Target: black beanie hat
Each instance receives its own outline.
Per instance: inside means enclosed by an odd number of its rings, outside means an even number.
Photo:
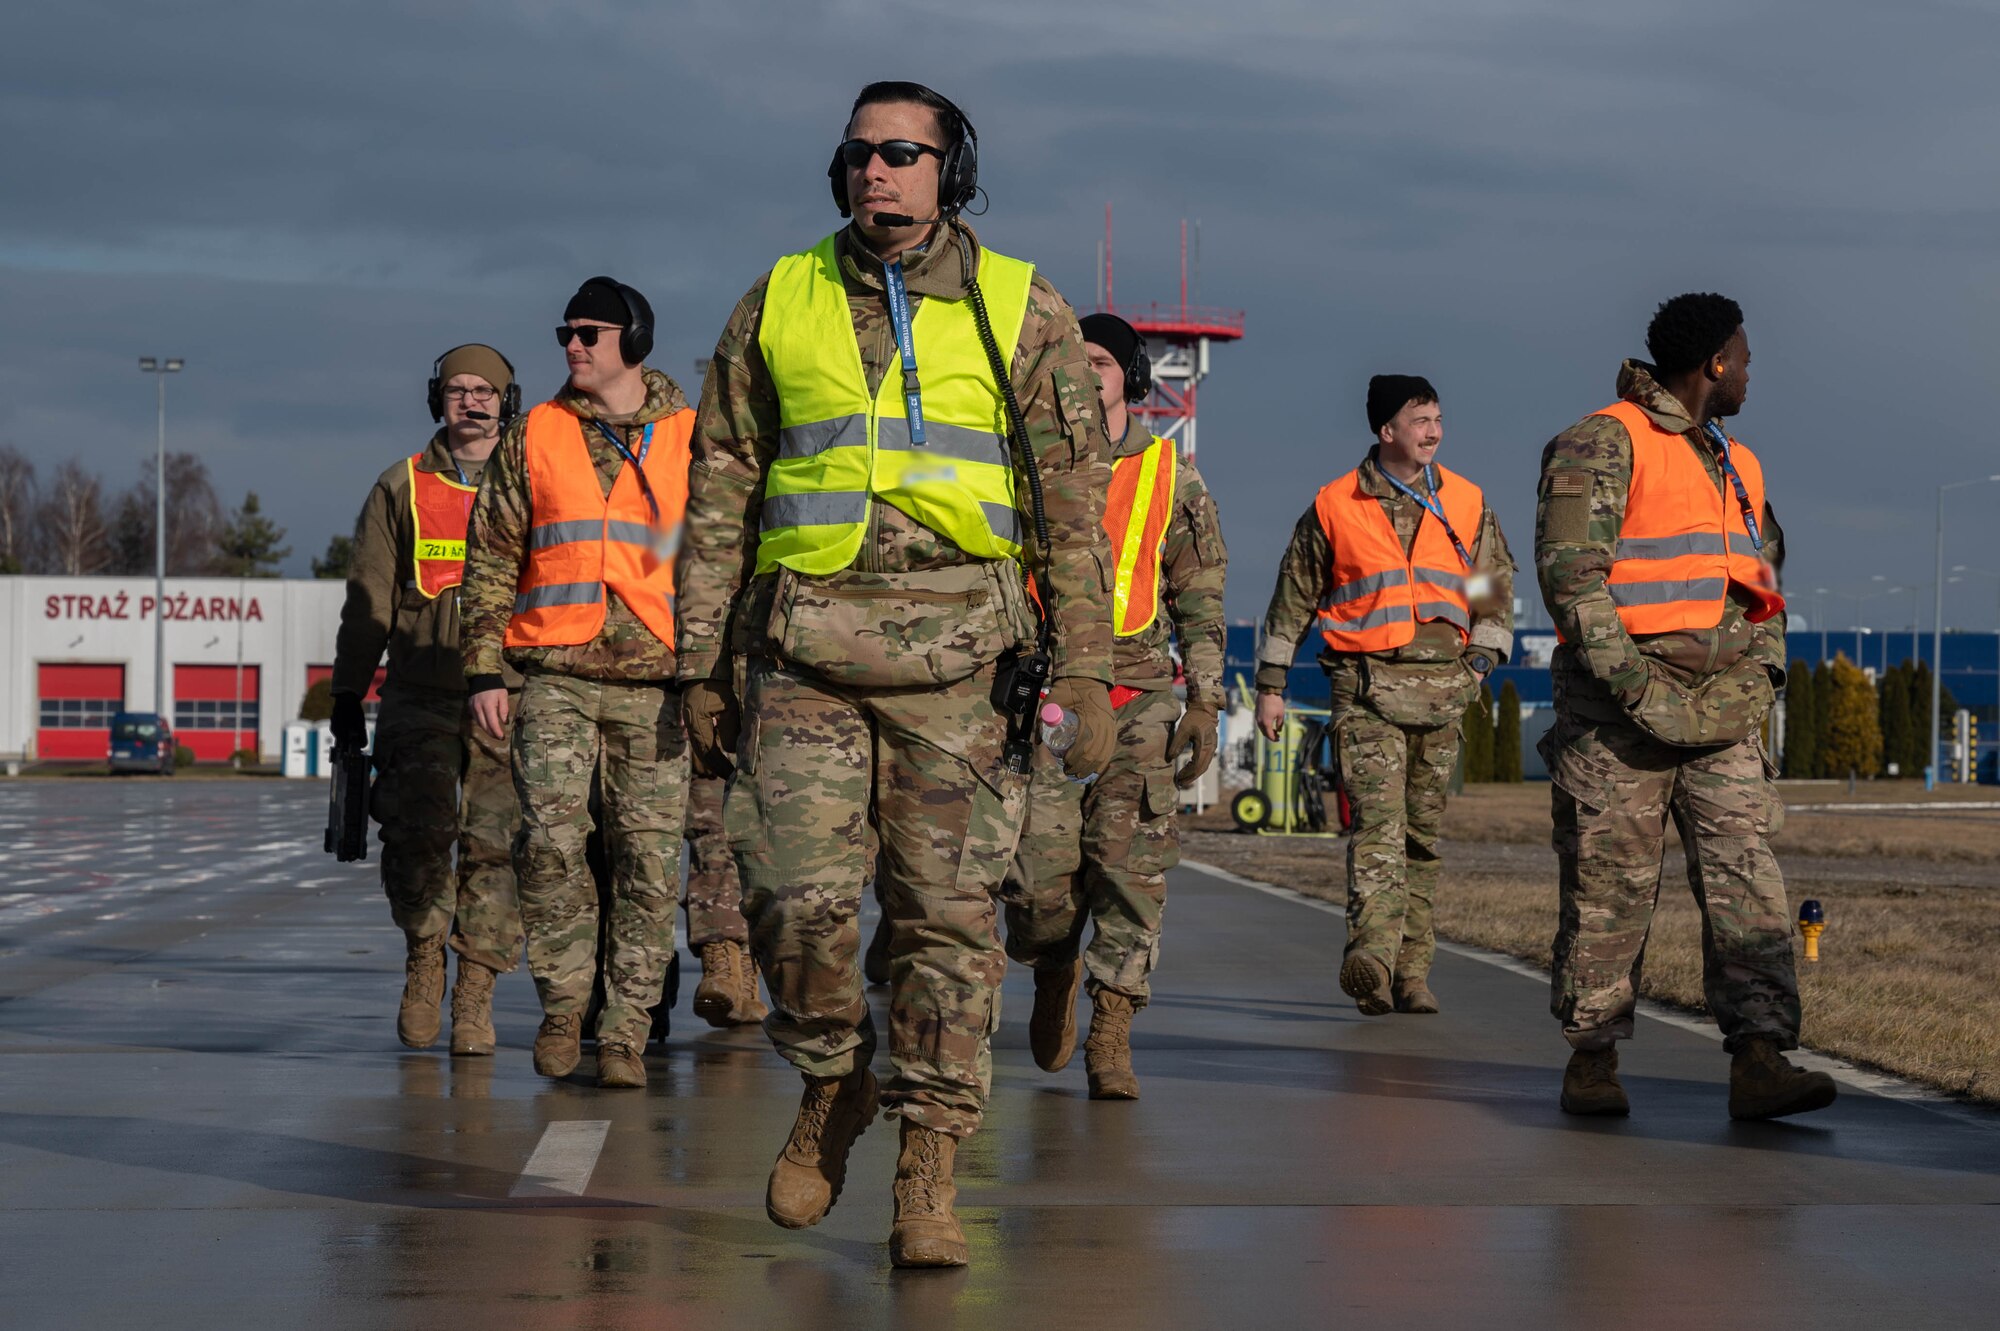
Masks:
[[[1083,317],[1079,322],[1084,341],[1101,347],[1110,352],[1119,365],[1129,371],[1141,344],[1139,336],[1129,323],[1116,315],[1105,313],[1095,313]]]
[[[1378,375],[1371,378],[1368,389],[1366,408],[1371,433],[1377,433],[1407,405],[1413,402],[1427,403],[1438,401],[1439,397],[1428,380],[1420,376],[1398,375]]]
[[[633,323],[626,304],[626,296],[649,328],[652,323],[652,312],[649,304],[638,291],[606,278],[592,278],[583,284],[565,307],[563,317],[565,321],[580,318],[594,320],[626,328]],[[621,297],[621,286],[625,297]]]

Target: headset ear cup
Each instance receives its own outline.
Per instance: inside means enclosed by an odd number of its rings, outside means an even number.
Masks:
[[[1146,345],[1142,342],[1136,349],[1132,362],[1127,368],[1125,388],[1127,402],[1138,402],[1149,396],[1152,386],[1152,378],[1150,358]]]
[[[849,200],[843,160],[840,150],[836,148],[827,171],[830,189],[841,218],[851,217],[851,208]]]
[[[443,415],[442,386],[438,377],[434,376],[428,380],[426,402],[434,423],[441,423]]]
[[[520,409],[521,391],[518,383],[510,383],[502,396],[500,407],[500,421],[504,426],[519,414]]]
[[[636,322],[621,331],[619,344],[622,357],[628,365],[636,366],[642,364],[653,348],[653,338],[650,325],[643,322]]]

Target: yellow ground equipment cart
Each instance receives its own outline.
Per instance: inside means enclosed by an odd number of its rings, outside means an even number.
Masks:
[[[1280,740],[1272,743],[1258,732],[1254,748],[1258,784],[1237,793],[1230,808],[1239,830],[1276,834],[1332,837],[1342,835],[1350,823],[1326,709],[1288,705]]]

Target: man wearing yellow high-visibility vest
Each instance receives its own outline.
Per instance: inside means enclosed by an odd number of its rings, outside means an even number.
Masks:
[[[724,809],[755,955],[770,989],[769,1034],[806,1080],[798,1117],[770,1175],[766,1212],[782,1227],[815,1225],[839,1197],[850,1147],[881,1106],[902,1121],[890,1255],[897,1266],[963,1266],[968,1250],[952,1208],[955,1149],[981,1122],[1004,963],[994,897],[1020,838],[1040,685],[1083,722],[1067,763],[1079,775],[1101,769],[1115,741],[1103,495],[1111,478],[1091,374],[1073,311],[1031,265],[986,250],[956,216],[976,191],[976,135],[950,101],[915,83],[873,83],[858,96],[827,176],[849,227],[780,262],[739,302],[711,361],[693,448],[677,654],[696,763],[737,772]],[[869,1067],[877,1038],[864,993],[858,917],[871,838],[891,929],[890,1073],[879,1086]],[[746,675],[740,728],[732,662],[740,654]],[[1025,587],[1031,570],[1040,590],[1041,624]]]
[[[1180,786],[1193,786],[1214,758],[1223,695],[1225,550],[1217,509],[1191,460],[1178,458],[1173,442],[1153,436],[1128,405],[1150,393],[1150,367],[1143,338],[1117,315],[1098,313],[1080,320],[1115,458],[1104,524],[1113,552],[1114,703],[1119,747],[1099,780],[1086,786],[1069,779],[1045,750],[1035,772],[1021,854],[1004,894],[1009,957],[1035,969],[1035,1003],[1030,1023],[1030,1047],[1038,1065],[1052,1072],[1067,1066],[1077,1041],[1076,998],[1080,982],[1091,994],[1093,1013],[1084,1053],[1091,1098],[1133,1100],[1139,1093],[1128,1040],[1132,1017],[1149,999],[1149,977],[1158,960],[1167,869],[1179,862],[1176,816]],[[1188,696],[1184,713],[1176,698],[1171,639],[1179,640]],[[1094,926],[1090,946],[1079,955],[1085,922]]]

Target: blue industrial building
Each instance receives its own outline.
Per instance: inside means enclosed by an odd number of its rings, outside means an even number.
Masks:
[[[2000,780],[2000,724],[1996,724],[1996,704],[2000,704],[2000,632],[1947,632],[1942,639],[1943,685],[1961,707],[1969,709],[1979,724],[1978,778],[1986,783]],[[1932,661],[1932,635],[1904,630],[1863,630],[1792,632],[1787,636],[1787,657],[1813,665],[1841,654],[1874,674],[1909,660]],[[1524,707],[1541,712],[1524,717],[1524,758],[1532,772],[1540,769],[1531,747],[1546,725],[1552,694],[1548,663],[1557,639],[1550,629],[1518,629],[1510,662],[1496,670],[1491,683],[1496,693],[1511,680]],[[1329,695],[1325,676],[1315,662],[1321,645],[1317,634],[1307,634],[1289,675],[1289,698],[1310,705],[1324,705]],[[1230,683],[1253,678],[1255,670],[1255,625],[1229,625],[1226,646]],[[1945,720],[1947,742],[1951,720]]]

